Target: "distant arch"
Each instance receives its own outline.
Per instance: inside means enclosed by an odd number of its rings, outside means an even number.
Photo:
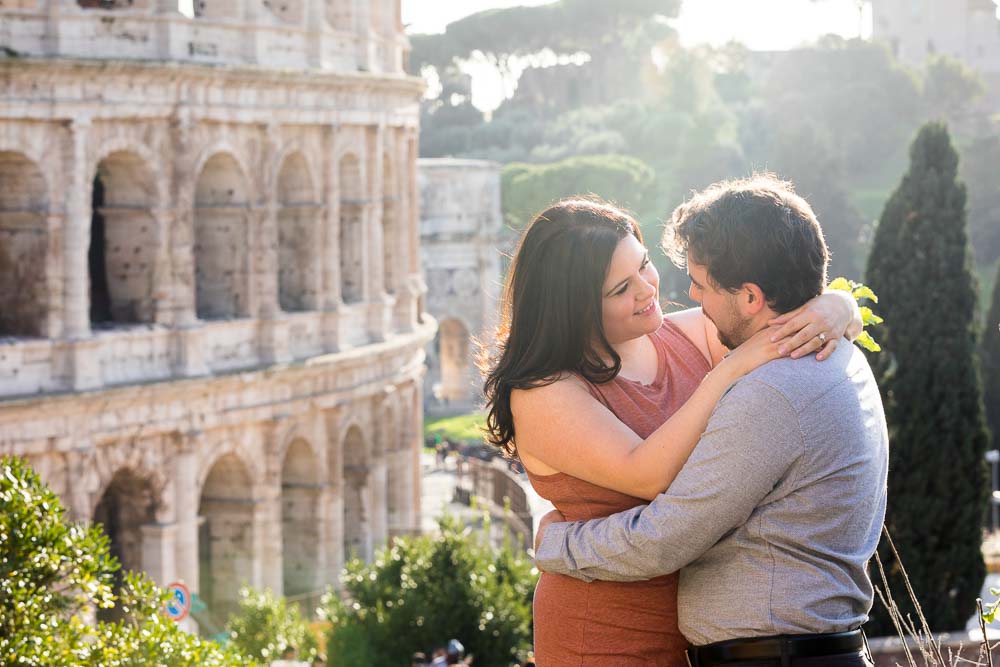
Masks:
[[[437,355],[440,365],[440,386],[439,391],[440,399],[445,402],[459,402],[469,399],[471,390],[472,351],[469,330],[459,318],[448,318],[440,322],[437,337]]]
[[[204,319],[222,319],[249,315],[249,275],[247,270],[249,210],[250,202],[247,178],[232,154],[219,152],[204,163],[196,182],[194,205],[194,238],[196,306],[198,317]]]
[[[278,174],[276,191],[278,206],[277,220],[278,246],[278,284],[279,302],[281,309],[287,312],[313,310],[318,307],[319,245],[317,220],[321,210],[308,163],[301,152],[294,152],[284,157]]]
[[[37,164],[20,152],[0,151],[0,305],[0,335],[11,336],[40,337],[48,334],[47,318],[51,297],[46,287],[49,238],[47,215],[49,210],[48,188],[44,177]]]
[[[241,585],[253,583],[253,550],[254,538],[252,478],[246,465],[234,453],[227,453],[218,458],[211,467],[200,494],[199,507],[200,526],[198,543],[199,553],[199,595],[206,602],[211,618],[221,627],[230,614],[238,608],[238,591]]]
[[[121,150],[110,153],[97,164],[93,181],[91,231],[88,259],[90,283],[90,320],[96,326],[129,323],[148,323],[154,320],[156,286],[154,282],[158,241],[157,224],[152,212],[156,199],[156,180],[146,161],[132,151]]]
[[[317,587],[318,559],[320,534],[317,509],[320,501],[320,483],[318,461],[312,449],[304,439],[296,438],[287,449],[283,462],[281,480],[282,492],[283,590],[285,596],[295,596],[315,591]]]
[[[159,502],[155,488],[150,477],[130,468],[122,468],[115,472],[102,494],[93,512],[93,523],[102,527],[110,542],[110,553],[121,563],[121,569],[115,573],[114,589],[117,594],[127,571],[143,571],[143,526],[154,523]],[[113,621],[124,617],[124,612],[119,604],[110,609],[99,609],[96,614],[100,620]]]
[[[341,297],[344,303],[355,303],[363,300],[365,283],[363,250],[364,246],[364,188],[360,161],[354,154],[348,153],[339,161],[340,209],[340,221],[339,244],[341,280]]]

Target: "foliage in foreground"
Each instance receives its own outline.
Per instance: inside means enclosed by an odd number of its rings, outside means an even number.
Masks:
[[[425,421],[424,436],[437,434],[444,438],[449,438],[461,442],[483,442],[483,429],[485,425],[485,416],[481,413],[477,412],[469,414],[446,417]]]
[[[371,566],[355,559],[348,564],[343,580],[344,596],[328,593],[320,612],[335,624],[327,643],[328,664],[332,666],[405,664],[414,650],[428,651],[452,638],[460,639],[479,667],[507,667],[531,646],[531,603],[537,575],[526,555],[515,553],[509,545],[496,552],[487,543],[464,529],[454,520],[446,517],[440,521],[440,535],[402,539],[380,553]]]
[[[308,624],[301,616],[298,606],[289,604],[282,598],[269,591],[258,591],[244,586],[240,591],[239,610],[230,616],[227,626],[232,647],[243,655],[249,656],[264,663],[284,658],[297,660],[311,663],[319,654],[318,641],[309,628]]]
[[[25,461],[14,456],[0,458],[0,581],[0,664],[55,667],[112,667],[153,664],[168,667],[234,667],[257,664],[209,641],[187,633],[161,613],[168,597],[142,574],[128,573],[118,595],[113,591],[114,574],[120,566],[109,552],[109,541],[99,527],[85,527],[68,523],[61,502]],[[88,624],[86,620],[93,608],[109,608],[118,605],[124,613],[124,621]]]
[[[890,467],[886,524],[900,552],[907,555],[910,581],[934,632],[961,629],[973,612],[986,570],[981,550],[981,527],[988,494],[987,472],[984,457],[988,438],[984,424],[981,391],[975,364],[976,341],[975,318],[976,297],[966,230],[966,191],[957,178],[958,158],[944,124],[931,123],[923,127],[912,144],[910,169],[887,203],[877,228],[867,273],[867,283],[882,297],[881,312],[887,322],[876,333],[885,351],[872,360],[882,394],[890,435]],[[904,590],[900,567],[884,543],[878,552],[889,568],[888,579],[893,590]],[[867,631],[876,637],[894,629],[886,613],[874,609]],[[903,600],[902,615],[915,613]]]
[[[981,365],[983,372],[984,394],[988,424],[992,432],[994,447],[1000,447],[1000,264],[998,264],[997,273],[992,292],[992,303],[985,321],[981,346]]]

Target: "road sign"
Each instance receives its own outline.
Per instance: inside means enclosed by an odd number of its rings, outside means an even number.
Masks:
[[[166,616],[176,622],[180,622],[187,617],[190,611],[192,602],[192,596],[187,586],[183,582],[177,581],[168,585],[167,590],[170,596],[164,611]]]

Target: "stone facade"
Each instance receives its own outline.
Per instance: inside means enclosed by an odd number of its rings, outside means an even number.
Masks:
[[[502,278],[499,246],[502,227],[500,191],[500,165],[488,161],[448,159],[419,159],[418,178],[421,197],[420,227],[423,262],[428,290],[427,311],[439,321],[438,335],[428,349],[428,371],[425,382],[425,398],[429,409],[455,411],[471,409],[482,403],[481,380],[474,364],[475,348],[473,338],[490,337],[495,326]]]
[[[873,38],[887,43],[900,61],[909,66],[922,66],[927,57],[935,53],[947,55],[962,61],[987,76],[1000,74],[1000,20],[997,16],[997,7],[992,0],[873,0]]]
[[[25,456],[65,501],[72,519],[102,522],[125,568],[147,570],[159,584],[183,578],[220,619],[232,608],[241,582],[303,597],[336,583],[346,554],[371,557],[375,545],[419,527],[419,461],[424,351],[436,325],[419,313],[425,289],[420,273],[416,161],[420,81],[402,72],[407,43],[398,19],[398,0],[225,0],[197,0],[186,15],[166,0],[0,0],[0,168],[0,452]]]

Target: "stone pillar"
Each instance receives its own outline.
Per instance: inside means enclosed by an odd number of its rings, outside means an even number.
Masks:
[[[174,477],[176,526],[175,535],[175,564],[176,576],[187,584],[192,591],[199,592],[199,523],[198,508],[201,489],[198,484],[199,475],[196,451],[204,441],[204,434],[200,431],[193,431],[188,433],[176,435],[177,450],[174,462]]]
[[[148,524],[140,527],[141,535],[142,551],[141,556],[142,568],[159,586],[164,587],[176,579],[177,573],[175,558],[177,529],[177,524]]]
[[[387,453],[383,451],[375,456],[369,477],[369,487],[371,495],[370,527],[373,550],[384,546],[388,539],[387,484]]]
[[[367,206],[366,227],[368,265],[366,269],[367,273],[369,312],[368,326],[371,339],[375,341],[384,341],[391,329],[393,299],[388,298],[385,293],[384,276],[385,244],[387,240],[383,238],[383,171],[385,167],[383,160],[385,137],[385,125],[380,123],[377,127],[369,130],[368,153],[368,165],[369,205]]]
[[[323,436],[327,449],[326,484],[321,494],[321,510],[318,518],[322,523],[321,534],[323,541],[325,556],[325,569],[321,570],[321,584],[339,587],[339,574],[343,568],[344,560],[344,528],[343,524],[344,506],[343,492],[344,488],[343,453],[342,449],[343,443],[339,436],[339,411],[334,409],[324,412],[325,432]]]
[[[288,333],[288,322],[282,317],[278,296],[278,233],[277,224],[278,210],[273,198],[260,213],[260,224],[258,233],[250,239],[258,239],[257,246],[250,252],[259,258],[256,275],[253,281],[258,287],[259,306],[256,312],[259,319],[259,354],[262,362],[268,364],[285,363],[291,360]]]
[[[175,320],[175,306],[173,298],[173,275],[169,250],[170,232],[175,223],[175,209],[159,206],[151,211],[156,227],[156,240],[157,244],[152,274],[153,288],[153,320],[156,324],[173,325]]]
[[[324,352],[337,352],[340,346],[338,310],[341,304],[340,293],[340,256],[339,252],[340,208],[339,204],[340,192],[338,170],[337,140],[338,126],[334,124],[325,128],[323,143],[322,195],[325,217],[321,230],[323,234],[320,238],[321,256],[322,289],[319,295],[319,301],[322,312],[322,335]]]
[[[92,184],[87,181],[88,136],[91,126],[89,117],[72,120],[70,126],[71,144],[68,165],[67,217],[64,233],[64,320],[66,337],[73,340],[87,338],[91,335],[89,309],[89,276],[88,253],[90,241]]]
[[[266,493],[262,498],[255,498],[253,513],[253,580],[252,585],[258,588],[267,588],[279,595],[283,594],[283,569],[281,527],[281,496],[279,479],[276,490],[270,482]]]

